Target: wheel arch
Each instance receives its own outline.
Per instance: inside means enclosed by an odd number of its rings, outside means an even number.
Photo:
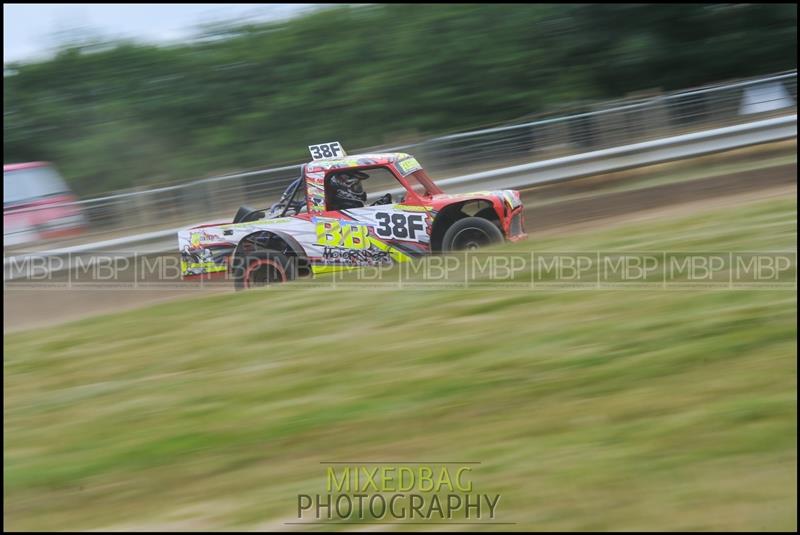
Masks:
[[[443,239],[447,230],[452,224],[461,219],[472,216],[484,218],[496,224],[503,234],[505,236],[501,222],[502,222],[503,213],[498,212],[498,206],[494,199],[486,197],[478,197],[450,204],[441,209],[437,214],[432,224],[431,237],[431,252],[441,252]]]
[[[310,267],[307,254],[305,250],[296,238],[285,232],[277,230],[260,230],[251,233],[241,238],[237,244],[231,256],[233,261],[244,252],[246,244],[250,243],[254,244],[254,250],[261,250],[270,249],[281,253],[291,258],[295,258],[298,262],[298,266],[299,274],[304,275],[306,269],[310,274]]]

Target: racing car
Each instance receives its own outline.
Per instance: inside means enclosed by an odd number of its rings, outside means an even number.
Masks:
[[[464,194],[445,194],[430,178],[416,159],[407,153],[390,153],[347,155],[338,142],[309,146],[313,160],[301,166],[300,176],[292,181],[278,201],[268,208],[257,209],[242,206],[231,222],[201,225],[181,230],[178,235],[182,277],[188,279],[230,276],[237,290],[364,266],[391,265],[429,254],[474,249],[505,241],[516,241],[526,238],[520,192],[513,190],[482,191]]]

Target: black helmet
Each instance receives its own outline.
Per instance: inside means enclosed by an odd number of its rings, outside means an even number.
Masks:
[[[366,194],[362,186],[361,181],[369,178],[368,174],[358,171],[347,170],[335,174],[330,178],[332,209],[342,209],[363,207],[366,200]]]

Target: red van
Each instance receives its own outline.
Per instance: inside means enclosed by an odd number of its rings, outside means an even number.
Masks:
[[[31,162],[16,164],[4,164],[4,246],[14,245],[54,238],[59,238],[77,235],[86,229],[87,219],[78,205],[74,204],[77,199],[53,165],[47,162]]]

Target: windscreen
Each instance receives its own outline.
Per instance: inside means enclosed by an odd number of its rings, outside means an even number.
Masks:
[[[421,196],[429,196],[443,193],[441,189],[433,183],[424,170],[421,169],[414,172],[405,177],[413,191]]]
[[[34,200],[56,194],[71,192],[57,171],[51,167],[42,166],[10,171],[4,171],[4,204],[15,203]]]
[[[442,193],[442,192],[427,175],[417,160],[410,155],[406,155],[397,161],[396,166],[399,171],[403,175],[414,192],[421,196],[429,196]]]

